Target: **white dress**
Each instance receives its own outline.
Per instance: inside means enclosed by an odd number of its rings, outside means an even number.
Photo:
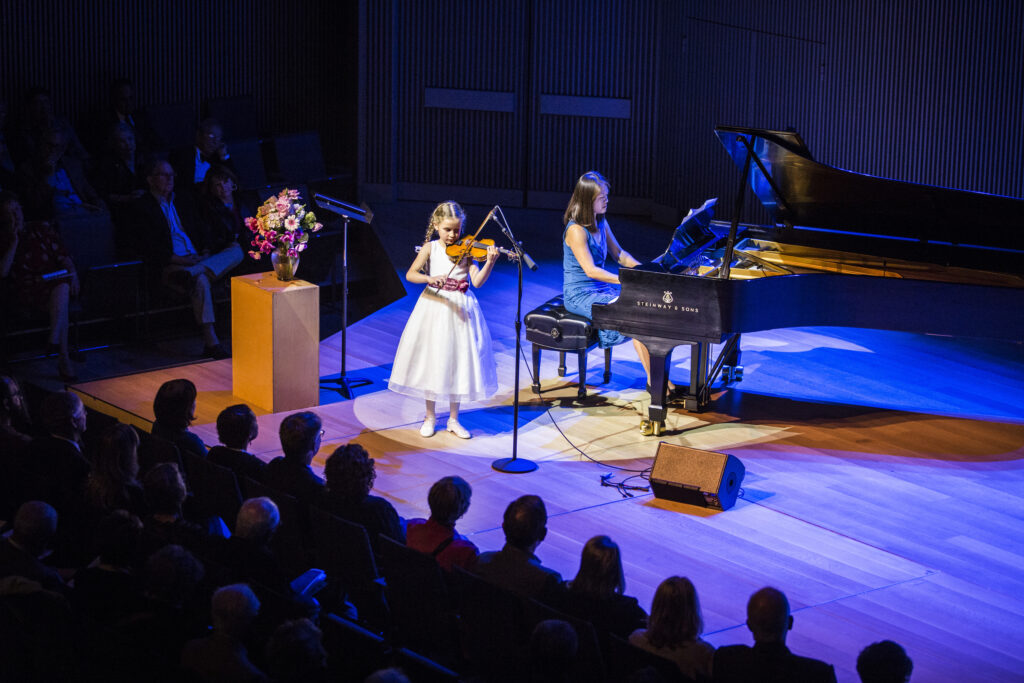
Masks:
[[[496,370],[490,334],[478,301],[471,289],[451,291],[427,286],[417,301],[404,330],[398,346],[388,386],[390,390],[406,395],[437,401],[478,401],[492,396],[497,390]],[[430,276],[445,275],[452,280],[469,281],[469,265],[465,261],[452,270],[452,264],[445,252],[445,245],[434,239],[429,244],[428,272]]]

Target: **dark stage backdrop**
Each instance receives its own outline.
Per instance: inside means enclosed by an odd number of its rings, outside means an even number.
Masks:
[[[141,107],[184,104],[191,119],[199,116],[206,100],[251,95],[254,104],[251,114],[257,133],[275,133],[318,129],[330,160],[355,167],[356,138],[357,28],[358,6],[354,3],[316,0],[5,0],[0,3],[0,94],[15,117],[24,88],[36,85],[50,88],[57,113],[71,120],[85,137],[90,117],[107,102],[109,84],[113,78],[126,77],[134,80],[137,100]]]
[[[1024,197],[1024,144],[1019,133],[1024,112],[1024,5],[1017,0],[946,0],[845,0],[841,2],[738,0],[360,0],[360,182],[367,195],[423,199],[455,198],[476,203],[510,202],[530,206],[564,206],[576,176],[594,167],[612,180],[616,211],[648,213],[666,221],[711,196],[733,197],[739,175],[713,134],[714,124],[798,129],[817,159],[832,166],[901,180]],[[744,218],[763,219],[755,210]]]

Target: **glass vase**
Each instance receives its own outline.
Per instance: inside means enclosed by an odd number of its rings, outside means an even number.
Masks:
[[[271,262],[278,279],[282,281],[290,281],[296,278],[296,272],[299,265],[299,256],[289,256],[285,251],[273,251],[270,255]]]

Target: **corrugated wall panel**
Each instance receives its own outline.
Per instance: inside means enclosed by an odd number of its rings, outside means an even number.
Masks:
[[[491,4],[400,0],[404,44],[396,47],[405,67],[399,85],[403,138],[399,177],[425,183],[469,181],[480,187],[506,182],[515,189],[566,193],[581,169],[599,168],[611,177],[616,193],[650,198],[659,205],[685,208],[718,194],[729,206],[739,178],[711,131],[715,123],[762,127],[796,127],[817,159],[833,166],[898,179],[1024,197],[1024,168],[1019,131],[1024,112],[1024,6],[1015,0],[922,2],[914,0],[847,0],[843,2],[764,0],[553,0]],[[426,87],[497,89],[496,82],[516,92],[518,117],[478,112],[427,110],[409,104]],[[544,95],[629,99],[630,119],[538,113]],[[460,149],[442,156],[444,168],[432,170],[420,136]],[[467,64],[465,44],[479,45],[479,34],[489,32],[491,43],[472,65]],[[449,45],[447,51],[427,47],[416,30]],[[385,139],[366,140],[368,154]],[[516,167],[522,159],[524,173],[494,171]],[[365,0],[372,8],[385,0]]]
[[[515,112],[478,111],[448,107],[424,107],[425,88],[476,90],[515,94],[519,83],[523,44],[520,4],[514,0],[480,3],[451,0],[429,3],[406,0],[401,6],[397,53],[399,59],[398,108],[399,182],[499,188],[515,187],[522,179],[522,149],[518,141]]]
[[[544,115],[535,110],[531,120],[529,189],[570,193],[578,175],[590,169],[598,169],[608,177],[617,195],[650,198],[652,194],[652,163],[656,135],[657,87],[658,3],[649,0],[626,3],[610,0],[567,0],[563,2],[535,2],[534,36],[536,81],[531,96],[566,95],[629,99],[631,116],[627,119],[592,117],[582,110],[578,116]]]

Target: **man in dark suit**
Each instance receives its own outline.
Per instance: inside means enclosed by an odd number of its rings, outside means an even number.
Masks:
[[[534,495],[525,495],[510,503],[505,512],[502,526],[506,539],[503,549],[481,554],[477,559],[476,573],[488,581],[522,595],[547,602],[558,597],[564,589],[562,578],[559,573],[542,565],[534,553],[546,536],[546,509],[541,497]]]
[[[48,435],[35,438],[29,450],[30,458],[25,462],[27,484],[31,496],[51,504],[62,513],[70,512],[78,503],[91,465],[82,452],[81,439],[86,430],[87,416],[85,408],[79,397],[71,392],[63,391],[50,394],[44,399],[41,409],[41,422]]]
[[[321,418],[313,412],[305,411],[287,416],[281,423],[279,431],[281,444],[284,455],[276,458],[269,463],[266,474],[266,481],[274,488],[291,495],[306,505],[315,503],[323,494],[325,481],[311,470],[310,464],[320,447],[323,434]]]
[[[755,642],[754,646],[736,645],[719,648],[715,653],[712,672],[714,681],[722,683],[750,683],[784,681],[788,683],[835,683],[836,679],[833,666],[821,661],[792,654],[785,645],[786,637],[793,624],[788,601],[784,593],[774,588],[766,587],[754,593],[748,602],[747,611],[747,623]]]
[[[181,179],[181,189],[186,190],[195,190],[205,179],[206,174],[214,164],[234,169],[223,135],[223,128],[217,120],[209,118],[200,122],[196,135],[195,146],[172,153],[171,162]]]
[[[248,446],[258,435],[258,425],[256,417],[251,408],[243,403],[226,407],[217,417],[216,426],[218,437],[222,445],[216,446],[210,449],[207,456],[210,461],[230,469],[238,476],[246,476],[258,482],[263,482],[267,464],[247,451]]]
[[[217,359],[229,357],[216,335],[213,297],[211,284],[240,263],[244,255],[237,242],[218,243],[212,240],[191,196],[175,194],[175,172],[168,161],[158,160],[147,165],[146,178],[149,189],[136,203],[136,221],[139,231],[138,247],[150,265],[159,270],[163,285],[188,294],[191,299],[196,320],[203,334],[205,356]]]

